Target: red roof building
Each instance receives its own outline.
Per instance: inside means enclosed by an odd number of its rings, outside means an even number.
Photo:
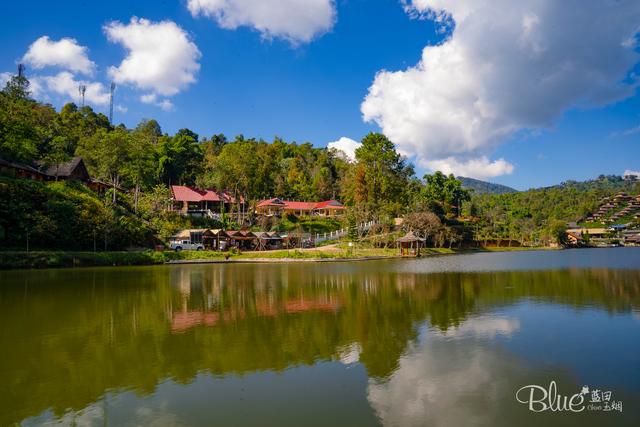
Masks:
[[[172,201],[172,210],[191,215],[209,216],[218,214],[222,212],[229,212],[231,205],[236,203],[235,198],[226,191],[221,192],[209,189],[205,190],[193,188],[188,186],[171,185]],[[244,205],[244,200],[242,197],[239,202]]]
[[[276,198],[263,200],[258,203],[256,207],[256,213],[260,215],[280,215],[284,213],[292,213],[299,216],[309,216],[313,215],[324,216],[338,216],[342,214],[345,208],[341,203],[336,200],[329,200],[320,202],[288,201]]]

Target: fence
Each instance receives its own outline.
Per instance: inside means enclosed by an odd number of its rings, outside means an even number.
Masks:
[[[315,242],[316,244],[327,241],[333,240],[337,240],[347,236],[349,231],[347,227],[342,229],[338,230],[327,233],[317,233],[315,236]],[[364,223],[358,225],[358,230],[359,234],[368,231],[372,226],[376,224],[375,220]]]

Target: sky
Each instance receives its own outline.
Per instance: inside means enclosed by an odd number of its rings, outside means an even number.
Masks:
[[[114,121],[132,127],[144,119],[156,118],[166,133],[187,127],[204,137],[223,132],[230,139],[237,135],[272,140],[276,135],[288,140],[338,148],[350,154],[368,132],[384,132],[416,168],[418,176],[436,170],[487,180],[523,189],[640,170],[640,95],[638,89],[640,69],[640,3],[636,0],[492,0],[149,0],[98,2],[66,0],[62,2],[34,1],[27,7],[15,1],[3,5],[4,24],[0,29],[0,80],[6,80],[23,62],[35,98],[59,107],[70,101],[78,102],[78,85],[86,84],[85,102],[97,111],[108,113],[110,82],[116,82]]]

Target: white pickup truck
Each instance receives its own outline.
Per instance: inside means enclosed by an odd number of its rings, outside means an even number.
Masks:
[[[170,243],[170,248],[176,251],[187,250],[195,250],[200,251],[205,249],[202,243],[193,243],[189,240],[172,240]]]

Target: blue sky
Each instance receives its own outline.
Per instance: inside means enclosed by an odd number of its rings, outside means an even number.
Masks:
[[[571,3],[523,1],[514,6],[503,0],[480,5],[464,0],[446,10],[439,0],[289,0],[286,7],[274,0],[269,10],[261,10],[258,0],[179,0],[149,1],[97,3],[84,1],[31,2],[28,9],[15,1],[3,5],[4,15],[11,17],[0,29],[0,72],[14,72],[17,62],[27,62],[27,74],[41,86],[37,96],[59,107],[76,95],[68,86],[79,80],[97,84],[95,97],[87,102],[98,111],[107,112],[103,89],[113,80],[118,80],[115,120],[133,126],[144,118],[156,118],[167,133],[186,126],[204,136],[222,132],[230,138],[238,134],[270,140],[275,136],[322,146],[343,137],[358,140],[370,131],[384,131],[415,164],[420,173],[436,168],[507,184],[520,189],[640,169],[640,103],[634,75],[638,70],[637,30],[640,26],[640,8],[632,1],[623,0],[605,10],[596,2],[581,2],[581,17],[574,16]],[[184,36],[183,45],[167,43],[160,51],[167,73],[154,81],[146,78],[144,69],[129,70],[121,62],[133,54],[126,42],[143,34],[134,51],[157,36],[148,31],[169,20],[173,26],[158,27],[157,37]],[[23,60],[33,43],[45,35],[52,44],[68,37],[85,50],[83,56],[95,64],[92,71],[68,70],[69,65],[55,64],[46,48]],[[169,69],[177,63],[193,65],[191,69]],[[67,72],[65,83],[51,78]],[[117,21],[108,38],[105,26]],[[147,21],[132,25],[132,16]]]

